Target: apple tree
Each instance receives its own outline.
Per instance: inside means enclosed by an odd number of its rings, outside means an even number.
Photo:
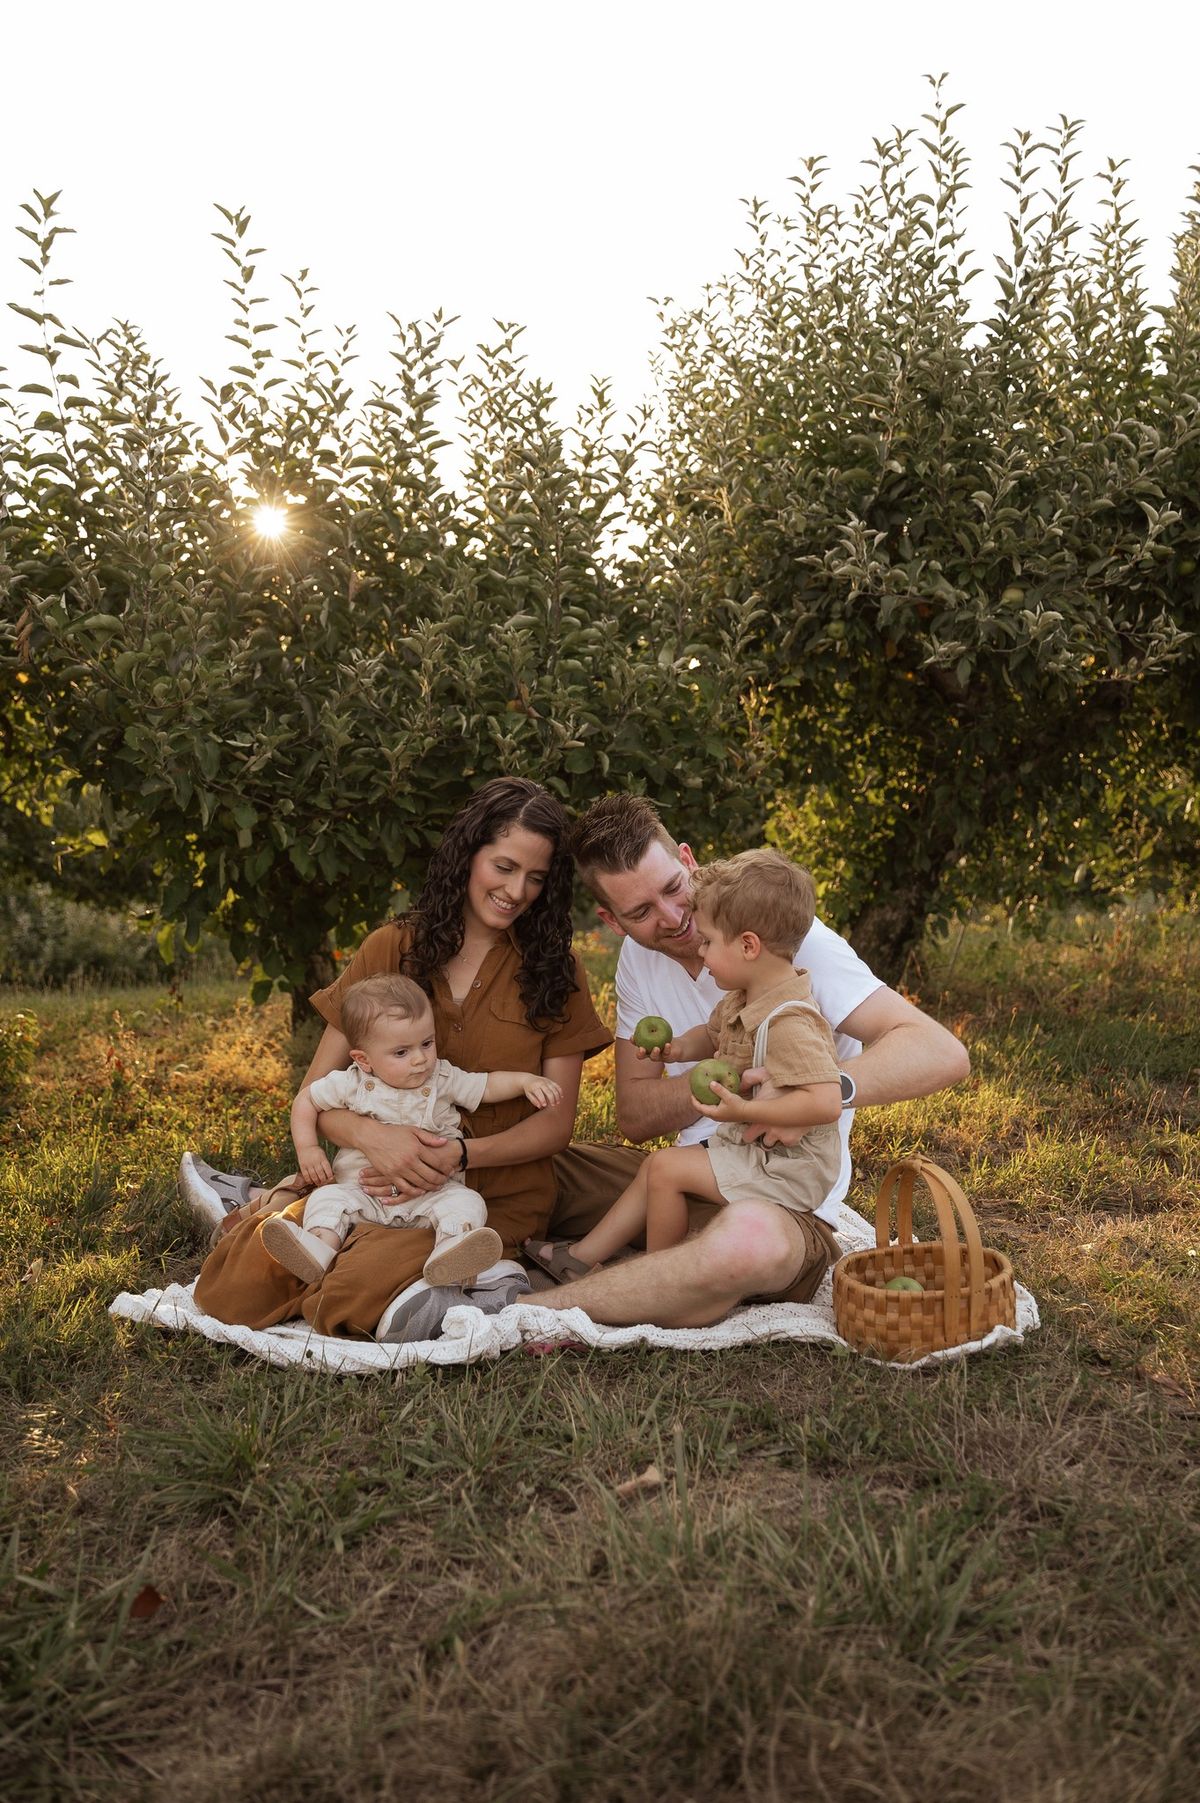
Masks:
[[[968,161],[938,83],[922,128],[876,141],[865,185],[844,204],[824,197],[820,159],[804,164],[788,218],[752,203],[750,242],[736,271],[691,308],[665,310],[658,476],[643,517],[660,580],[702,632],[708,609],[735,601],[758,612],[748,674],[769,706],[778,760],[777,836],[822,879],[830,908],[880,970],[895,977],[930,919],[972,898],[1021,900],[1069,882],[1082,862],[1097,886],[1134,808],[1157,810],[1162,853],[1195,825],[1200,429],[1196,210],[1179,236],[1173,305],[1157,320],[1141,286],[1138,240],[1119,165],[1107,165],[1099,221],[1089,238],[1080,230],[1077,125],[1065,119],[1041,140],[1021,131],[1011,142],[1009,242],[985,306],[969,299],[980,281],[965,234]]]
[[[38,199],[29,233],[39,286],[26,314],[41,367],[33,417],[14,396],[0,441],[7,509],[0,529],[3,677],[29,726],[11,751],[27,782],[100,795],[102,857],[153,872],[168,956],[176,924],[191,943],[207,922],[225,929],[235,955],[260,962],[259,994],[283,982],[297,999],[329,974],[328,949],[385,916],[397,885],[414,886],[446,821],[480,783],[501,772],[531,775],[577,806],[616,786],[649,790],[701,839],[732,817],[754,769],[737,661],[735,608],[699,658],[692,634],[653,633],[629,601],[618,534],[639,447],[636,428],[619,432],[603,385],[569,431],[556,422],[551,391],[528,373],[513,327],[461,371],[447,349],[445,320],[395,324],[390,378],[357,397],[351,385],[354,334],[323,335],[305,275],[293,282],[285,329],[264,318],[247,216],[226,212],[222,231],[238,363],[207,391],[211,420],[204,431],[182,414],[177,392],[135,328],[119,323],[92,339],[63,325],[46,276],[57,232],[54,198]],[[465,464],[454,486],[443,475],[441,424],[459,407]]]

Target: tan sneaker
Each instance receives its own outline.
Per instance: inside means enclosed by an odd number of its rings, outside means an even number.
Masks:
[[[337,1249],[328,1246],[297,1223],[272,1214],[264,1223],[261,1232],[263,1247],[275,1261],[307,1284],[319,1283],[337,1255]]]
[[[424,1280],[435,1287],[466,1284],[498,1261],[503,1251],[503,1243],[498,1233],[490,1227],[484,1226],[439,1241],[423,1267]]]

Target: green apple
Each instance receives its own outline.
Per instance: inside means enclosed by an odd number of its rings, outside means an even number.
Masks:
[[[715,1081],[736,1094],[740,1089],[741,1077],[737,1069],[724,1059],[714,1058],[701,1061],[689,1072],[689,1082],[693,1097],[706,1106],[718,1106],[722,1099],[711,1087]]]
[[[884,1286],[886,1290],[907,1293],[924,1293],[924,1285],[918,1280],[911,1276],[901,1274],[890,1279]]]
[[[639,1020],[633,1032],[632,1042],[635,1046],[647,1051],[660,1050],[670,1043],[673,1036],[673,1028],[663,1017],[649,1016]]]

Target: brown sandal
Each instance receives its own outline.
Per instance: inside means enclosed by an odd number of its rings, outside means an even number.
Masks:
[[[597,1264],[587,1264],[575,1257],[570,1248],[574,1242],[564,1241],[549,1241],[535,1242],[528,1240],[524,1243],[523,1250],[528,1261],[553,1279],[556,1284],[562,1285],[588,1275],[601,1267]]]

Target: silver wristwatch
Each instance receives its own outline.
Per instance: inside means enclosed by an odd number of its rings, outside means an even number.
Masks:
[[[854,1107],[857,1090],[856,1084],[852,1076],[843,1070],[839,1072],[840,1080],[842,1106],[844,1110]]]

